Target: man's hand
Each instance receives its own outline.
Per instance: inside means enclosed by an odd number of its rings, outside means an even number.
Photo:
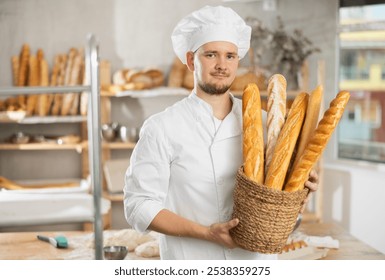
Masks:
[[[222,223],[218,223],[212,224],[209,228],[208,236],[208,240],[216,243],[231,249],[235,248],[237,246],[230,236],[229,231],[231,229],[238,225],[239,221],[239,220],[235,218],[227,222]]]
[[[311,193],[317,191],[318,187],[319,178],[317,172],[316,172],[313,170],[312,170],[309,175],[309,177],[308,181],[305,182],[305,188],[306,186],[309,190],[309,192],[306,198],[303,203],[300,213],[302,213],[304,212],[306,208],[306,204],[308,203],[310,199]]]

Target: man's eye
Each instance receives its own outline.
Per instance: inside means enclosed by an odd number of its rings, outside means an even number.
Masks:
[[[206,57],[211,58],[215,57],[216,56],[212,53],[208,53],[207,52]]]
[[[235,55],[228,55],[227,58],[232,60],[233,59],[237,58],[236,57]]]

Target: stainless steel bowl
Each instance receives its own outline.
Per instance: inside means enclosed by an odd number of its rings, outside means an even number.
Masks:
[[[15,144],[25,144],[29,142],[30,138],[30,136],[22,132],[18,132],[11,136],[11,142]]]
[[[125,126],[121,126],[119,130],[119,136],[121,141],[124,142],[132,142],[134,143],[138,141],[139,139],[139,128],[131,127],[132,128]]]
[[[123,260],[126,256],[128,252],[128,251],[127,247],[123,246],[107,246],[103,248],[104,255],[104,259],[111,260]]]
[[[111,123],[109,124],[103,124],[101,128],[102,132],[102,136],[104,140],[109,141],[114,141],[116,137],[118,124],[116,123]]]

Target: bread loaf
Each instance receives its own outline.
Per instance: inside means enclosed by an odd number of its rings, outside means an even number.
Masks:
[[[262,119],[261,100],[259,90],[256,84],[250,83],[252,84],[247,85],[244,91],[242,99],[243,115],[243,149],[244,171],[245,175],[252,180],[260,184],[263,184],[264,178],[264,151],[263,130]]]
[[[11,61],[12,66],[13,80],[13,84],[14,86],[18,86],[19,67],[20,60],[19,56],[12,56]]]
[[[61,57],[60,55],[56,55],[54,59],[54,63],[53,67],[49,84],[51,86],[57,86],[58,82],[59,75],[60,73],[60,69]],[[45,110],[47,115],[51,114],[51,108],[53,104],[55,94],[47,94],[47,102]]]
[[[182,87],[186,71],[188,71],[186,65],[183,64],[178,57],[175,57],[175,58],[170,71],[167,84],[169,88],[170,87]]]
[[[40,60],[40,68],[39,66],[40,72],[40,86],[48,86],[49,84],[49,73],[48,64],[47,62],[44,58]],[[47,114],[47,110],[48,94],[40,94],[38,98],[37,107],[37,114],[40,116],[46,116]]]
[[[113,86],[114,85],[119,86],[123,86],[126,82],[126,77],[127,73],[131,70],[125,68],[123,69],[118,70],[113,74],[112,79]]]
[[[60,55],[60,64],[57,83],[58,86],[62,86],[64,85],[65,77],[65,71],[68,59],[66,54],[62,54],[64,55]],[[51,111],[51,114],[55,116],[60,114],[62,104],[63,96],[65,94],[60,94],[58,93],[54,95],[54,99]]]
[[[30,51],[30,47],[28,44],[24,44],[22,47],[20,54],[19,63],[18,85],[19,86],[24,86],[28,85],[29,65]],[[26,106],[26,96],[24,95],[19,95],[18,98],[19,105]]]
[[[286,80],[283,76],[279,74],[275,74],[270,78],[268,83],[267,112],[267,137],[265,167],[265,171],[267,171],[269,167],[271,160],[273,156],[275,146],[280,132],[283,126],[285,121],[286,111]]]
[[[29,69],[28,74],[29,72],[28,79],[28,86],[38,86],[39,84],[38,63],[37,58],[35,55],[31,55],[29,59]],[[38,95],[34,94],[32,94],[28,96],[27,101],[27,115],[33,115],[35,111],[36,105],[38,99]]]
[[[315,132],[310,139],[305,149],[297,163],[293,168],[293,171],[288,180],[284,188],[285,191],[291,192],[303,189],[305,184],[314,165],[318,160],[327,144],[332,134],[343,114],[346,105],[350,97],[349,91],[340,91],[332,101],[328,109],[319,123]]]
[[[296,152],[296,156],[294,161],[293,166],[295,166],[303,152],[307,143],[314,132],[317,126],[319,119],[319,115],[322,101],[323,93],[323,88],[320,84],[312,91],[309,97],[308,105],[305,119],[298,143],[298,147]]]
[[[69,58],[66,69],[65,80],[65,85],[73,86],[77,84],[78,84],[79,75],[81,64],[81,56],[76,49],[72,48],[71,47],[69,54]],[[64,116],[65,115],[69,115],[74,102],[76,102],[75,100],[78,94],[74,93],[66,93],[63,97],[63,101],[61,110],[60,114]]]
[[[290,161],[303,123],[306,111],[308,99],[308,93],[300,93],[295,99],[288,114],[287,119],[282,129],[275,146],[273,155],[265,180],[265,185],[278,190],[282,190]]]
[[[151,87],[158,87],[163,85],[164,83],[164,76],[163,71],[157,68],[150,67],[150,68],[143,69],[143,73],[147,76],[151,78],[152,82]]]
[[[134,85],[134,89],[144,89],[151,88],[152,86],[152,82],[153,82],[151,77],[147,75],[142,71],[136,70],[130,70],[126,75],[126,81],[129,85],[131,83]]]

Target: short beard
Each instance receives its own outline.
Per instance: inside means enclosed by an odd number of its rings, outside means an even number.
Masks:
[[[199,88],[206,93],[212,95],[221,95],[225,93],[230,89],[230,85],[226,85],[219,87],[216,86],[211,84],[205,83],[198,83]]]

